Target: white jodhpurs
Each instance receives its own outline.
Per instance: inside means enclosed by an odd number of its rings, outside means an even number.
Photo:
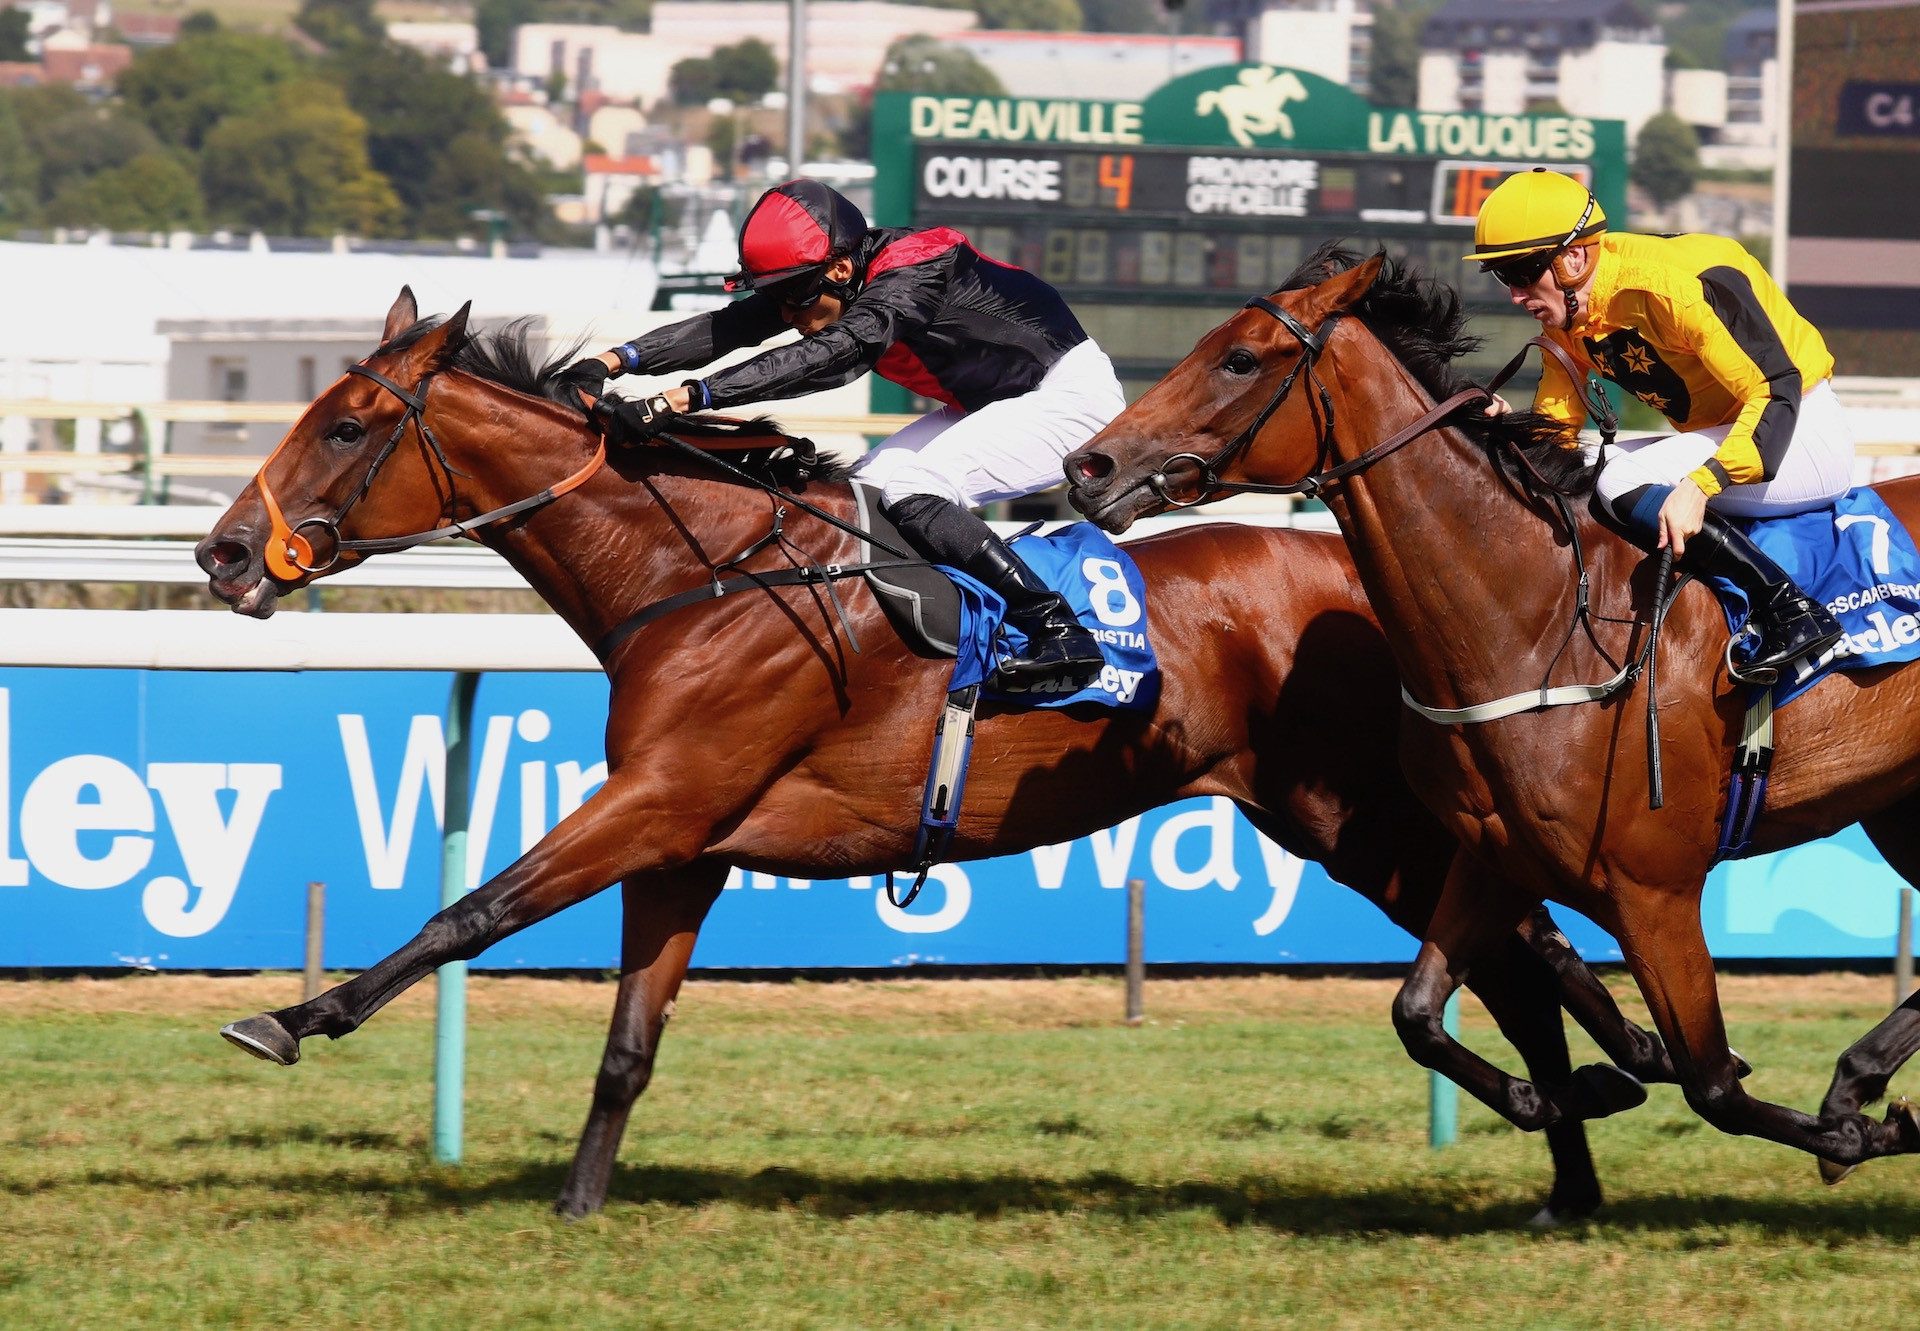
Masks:
[[[1064,481],[1060,463],[1066,454],[1089,440],[1125,408],[1125,399],[1110,359],[1090,338],[1069,350],[1030,392],[987,405],[970,413],[951,407],[936,411],[901,429],[856,465],[855,477],[882,489],[882,502],[890,504],[913,495],[935,495],[966,508],[1023,496]]]
[[[1713,510],[1735,517],[1779,516],[1828,505],[1851,487],[1855,447],[1846,416],[1829,380],[1823,380],[1803,395],[1792,436],[1773,479],[1729,487],[1708,501]],[[1695,432],[1621,440],[1608,451],[1607,465],[1595,482],[1600,498],[1612,509],[1617,498],[1650,485],[1672,486],[1713,456],[1732,428],[1721,426]]]

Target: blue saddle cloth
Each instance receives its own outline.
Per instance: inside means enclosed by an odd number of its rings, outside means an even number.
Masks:
[[[1872,489],[1856,488],[1829,507],[1741,524],[1758,547],[1787,571],[1810,597],[1825,604],[1848,634],[1826,657],[1797,663],[1792,674],[1773,686],[1776,709],[1801,695],[1834,669],[1864,669],[1906,662],[1920,656],[1920,555],[1902,524]],[[1744,595],[1729,583],[1713,578],[1732,629],[1738,630],[1749,615]],[[1751,636],[1735,644],[1735,660],[1752,654]]]
[[[1151,710],[1159,697],[1160,673],[1150,641],[1144,582],[1133,560],[1096,526],[1081,521],[1044,536],[1024,535],[1009,544],[1034,573],[1060,594],[1099,641],[1107,663],[1099,678],[1085,689],[1069,693],[1035,690],[1013,694],[985,688],[985,697],[1018,705],[1058,708],[1087,702],[1122,709]],[[997,593],[958,570],[942,566],[961,592],[960,637],[951,690],[986,683],[1000,654],[1011,654],[1025,646],[1025,635],[1005,620],[1005,603]]]

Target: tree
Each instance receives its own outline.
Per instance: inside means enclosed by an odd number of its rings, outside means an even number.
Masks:
[[[448,236],[482,232],[486,224],[474,216],[477,210],[505,216],[512,230],[522,234],[539,234],[549,213],[541,183],[531,168],[503,157],[501,146],[481,131],[467,131],[449,142],[434,167],[427,192],[428,202],[412,220],[417,234]]]
[[[147,153],[160,151],[161,145],[149,129],[113,108],[96,106],[67,86],[52,85],[18,90],[13,94],[13,106],[27,145],[39,165],[37,191],[39,202],[53,198],[68,182],[122,166]]]
[[[448,71],[419,51],[384,42],[330,60],[332,73],[345,89],[349,106],[365,120],[367,149],[373,167],[388,179],[404,208],[409,232],[427,234],[426,218],[435,218],[433,234],[450,234],[441,224],[452,214],[464,218],[467,209],[492,205],[491,195],[466,187],[455,197],[435,197],[435,172],[452,145],[460,142],[463,164],[456,177],[471,184],[481,171],[474,165],[475,137],[491,146],[490,170],[504,178],[516,172],[506,153],[508,126],[482,87]]]
[[[385,28],[374,12],[374,0],[304,0],[293,22],[300,30],[334,52],[385,41]]]
[[[185,16],[180,25],[179,38],[183,40],[197,36],[209,35],[221,31],[221,25],[217,15],[207,10],[197,10]]]
[[[912,92],[956,96],[1004,96],[1004,87],[992,71],[969,52],[921,33],[896,39],[887,49],[874,83],[874,91]]]
[[[479,44],[491,67],[497,69],[508,68],[512,62],[513,30],[523,25],[540,21],[547,16],[542,0],[476,0],[473,12]]]
[[[983,27],[990,29],[1053,31],[1077,31],[1082,28],[1083,18],[1079,0],[975,0],[974,7]]]
[[[25,7],[10,7],[0,11],[0,61],[23,62],[33,60],[27,45],[30,29],[31,15]]]
[[[757,38],[748,38],[734,44],[715,49],[710,59],[719,95],[740,102],[757,102],[778,85],[780,70],[778,58],[767,43]]]
[[[167,144],[197,152],[214,125],[228,116],[257,110],[269,102],[279,86],[302,76],[302,62],[291,47],[277,38],[243,33],[213,32],[142,52],[120,78],[119,89],[124,106]]]
[[[1421,47],[1421,33],[1429,11],[1423,4],[1377,5],[1374,11],[1369,82],[1369,100],[1379,106],[1412,107],[1418,102],[1418,70]]]
[[[1642,127],[1636,144],[1630,171],[1631,180],[1645,190],[1657,206],[1664,209],[1691,191],[1699,170],[1698,139],[1692,127],[1668,111],[1649,118]]]
[[[1165,11],[1158,0],[1080,0],[1085,30],[1092,32],[1121,33],[1162,33],[1168,30]]]
[[[9,231],[31,221],[37,211],[40,164],[29,143],[11,96],[0,92],[0,231]]]
[[[700,106],[718,96],[718,84],[712,61],[704,57],[691,57],[674,63],[669,72],[669,91],[674,104],[684,106]]]
[[[206,220],[199,183],[190,169],[175,154],[152,151],[124,165],[84,178],[69,181],[45,208],[46,221],[56,225],[103,227],[117,231],[156,231],[199,228]]]
[[[390,231],[400,216],[400,205],[389,182],[369,163],[366,122],[351,110],[337,88],[317,80],[283,85],[261,113],[230,116],[208,134],[201,161],[202,181],[210,220],[292,235],[326,235],[343,231],[366,235]]]

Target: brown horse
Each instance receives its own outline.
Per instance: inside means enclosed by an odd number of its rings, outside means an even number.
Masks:
[[[607,653],[611,692],[605,785],[517,862],[437,916],[395,954],[308,1003],[237,1023],[223,1034],[259,1056],[291,1065],[308,1035],[344,1036],[443,961],[473,957],[498,940],[618,882],[623,892],[622,982],[585,1132],[558,1209],[577,1216],[603,1204],[624,1122],[644,1085],[701,924],[732,865],[804,878],[876,872],[907,860],[949,662],[916,657],[887,629],[872,593],[844,583],[840,594],[865,650],[853,654],[819,585],[759,589],[667,614]],[[1396,675],[1337,537],[1216,525],[1131,546],[1150,586],[1165,685],[1152,715],[983,709],[954,858],[996,855],[1079,836],[1181,796],[1229,796],[1276,843],[1322,864],[1416,934],[1426,925],[1455,849],[1395,768]],[[529,361],[522,333],[467,338],[464,310],[443,324],[421,324],[406,292],[388,315],[382,347],[318,398],[197,550],[214,594],[243,613],[267,615],[281,595],[364,556],[353,541],[383,541],[482,516],[553,488],[567,493],[477,529],[590,645],[644,606],[711,581],[720,562],[767,533],[774,501],[704,462],[661,447],[621,449],[601,467],[605,445],[552,372]],[[1621,1014],[1542,912],[1475,979],[1476,990],[1544,1087],[1572,1107],[1550,1143],[1557,1170],[1546,1219],[1590,1212],[1601,1200],[1578,1117],[1636,1102],[1645,1095],[1620,1075],[1570,1074],[1559,995],[1614,1059],[1646,1080],[1672,1076],[1662,1048]],[[785,570],[796,546],[823,560],[849,560],[850,536],[789,504],[785,546],[767,546],[745,568]],[[845,518],[854,511],[846,485],[809,483],[808,499]],[[1273,631],[1252,635],[1234,626],[1265,618]]]
[[[1630,600],[1646,556],[1564,502],[1591,487],[1591,467],[1556,424],[1525,412],[1491,421],[1473,411],[1433,427],[1435,403],[1467,389],[1448,363],[1471,346],[1454,292],[1388,262],[1326,248],[1274,297],[1253,303],[1204,338],[1171,375],[1065,464],[1077,508],[1120,532],[1138,515],[1243,484],[1316,488],[1335,512],[1412,699],[1433,707],[1459,707],[1541,687],[1603,681],[1638,648]],[[1744,701],[1724,669],[1725,621],[1710,592],[1691,584],[1678,597],[1659,641],[1666,807],[1652,811],[1642,695],[1458,726],[1408,718],[1401,747],[1409,779],[1469,851],[1497,871],[1468,882],[1469,855],[1458,860],[1395,1012],[1410,1051],[1525,1128],[1554,1122],[1551,1112],[1530,1112],[1511,1079],[1455,1044],[1439,1026],[1440,1004],[1536,903],[1515,884],[1539,884],[1616,935],[1678,1069],[1690,1105],[1719,1129],[1784,1142],[1840,1166],[1920,1148],[1920,1117],[1899,1101],[1881,1124],[1859,1113],[1920,1043],[1920,997],[1909,1000],[1843,1056],[1818,1118],[1759,1100],[1743,1091],[1729,1050],[1698,914]],[[1779,715],[1769,808],[1755,838],[1758,852],[1791,846],[1860,821],[1890,863],[1912,881],[1920,867],[1920,670],[1884,669],[1832,676]],[[1576,571],[1567,519],[1573,519],[1598,602],[1593,639],[1570,634]],[[1880,493],[1911,530],[1920,522],[1920,482],[1893,482]],[[1651,579],[1636,584],[1643,607]]]

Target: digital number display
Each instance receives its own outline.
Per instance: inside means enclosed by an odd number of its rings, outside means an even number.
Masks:
[[[1225,222],[1288,219],[1338,219],[1399,224],[1432,222],[1435,161],[1424,159],[1147,148],[1121,152],[1010,147],[984,149],[974,145],[924,145],[919,151],[916,172],[916,216],[926,216],[957,207],[973,212],[1021,213],[1050,204],[1081,212],[1149,218],[1204,218]]]

